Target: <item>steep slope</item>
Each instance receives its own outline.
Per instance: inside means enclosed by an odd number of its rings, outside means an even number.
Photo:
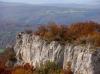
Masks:
[[[56,62],[58,64],[66,70],[70,67],[74,74],[99,74],[100,72],[100,50],[99,50],[100,48],[91,48],[91,45],[84,45],[86,46],[78,45],[70,44],[62,45],[58,42],[57,41],[53,41],[49,43],[46,43],[48,42],[44,40],[40,38],[40,37],[33,34],[28,34],[24,32],[17,34],[17,37],[16,44],[14,48],[14,49],[16,53],[16,57],[18,61],[17,64],[21,64],[21,65],[26,63],[30,63],[29,64],[34,66],[35,67],[40,66],[41,63],[46,63],[44,62],[49,61]]]

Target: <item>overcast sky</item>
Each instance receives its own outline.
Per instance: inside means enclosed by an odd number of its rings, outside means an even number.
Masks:
[[[48,3],[65,3],[63,4],[67,3],[71,3],[84,4],[100,4],[100,0],[0,0],[0,1],[11,2],[15,2],[28,3],[35,4]]]

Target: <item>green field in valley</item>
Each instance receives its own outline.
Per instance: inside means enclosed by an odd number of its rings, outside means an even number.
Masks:
[[[5,49],[0,48],[0,52],[1,54],[4,50]]]

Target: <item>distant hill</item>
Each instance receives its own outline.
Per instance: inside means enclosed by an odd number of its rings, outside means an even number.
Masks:
[[[58,4],[60,5],[54,4],[56,5],[45,4],[47,5],[33,5],[23,4],[13,3],[15,4],[11,3],[7,3],[1,2],[0,5],[0,21],[7,22],[7,23],[11,22],[21,24],[25,24],[23,25],[30,24],[44,24],[50,22],[55,22],[64,24],[71,23],[79,21],[88,20],[95,20],[93,19],[97,20],[96,17],[100,16],[99,14],[100,10],[99,10],[95,8],[92,9],[89,7],[86,8],[85,6],[77,5],[70,4],[66,5]]]
[[[100,9],[94,7],[92,8],[84,6],[70,4],[66,5],[59,4],[49,5],[51,4],[47,5],[49,4],[41,5],[34,5],[13,3],[0,2],[0,47],[3,48],[9,43],[13,43],[14,37],[15,39],[15,34],[20,31],[22,31],[27,28],[32,28],[33,26],[34,30],[37,25],[46,24],[50,22],[53,22],[61,24],[68,24],[82,21],[86,21],[90,20],[94,21],[99,22],[100,18]]]

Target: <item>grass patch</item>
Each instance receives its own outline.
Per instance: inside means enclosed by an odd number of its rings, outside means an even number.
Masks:
[[[4,50],[5,49],[0,48],[0,52],[1,54]]]

